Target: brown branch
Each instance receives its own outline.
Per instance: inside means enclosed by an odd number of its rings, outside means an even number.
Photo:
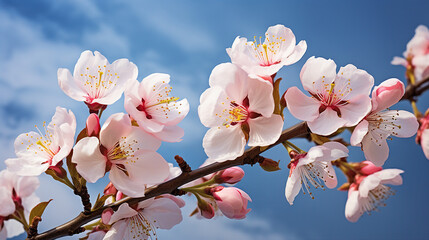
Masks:
[[[96,210],[85,214],[82,212],[74,219],[64,224],[33,237],[32,240],[46,240],[59,238],[65,236],[72,235],[81,230],[81,226],[95,219],[100,218],[102,211],[108,208],[115,210],[123,203],[133,204],[154,197],[164,194],[176,192],[176,189],[185,184],[192,181],[218,171],[234,166],[249,164],[255,164],[259,159],[259,155],[269,149],[289,139],[297,137],[305,137],[309,132],[308,128],[305,122],[302,122],[291,127],[283,131],[278,141],[266,147],[252,147],[245,151],[243,155],[235,159],[219,163],[215,163],[189,172],[183,172],[180,176],[158,185],[158,186],[148,189],[145,196],[140,198],[125,198],[119,201]]]
[[[427,90],[428,90],[429,82],[429,76],[428,78],[418,81],[416,84],[412,85],[411,84],[407,86],[404,94],[401,100],[407,100],[411,101],[416,99],[414,98],[420,95]]]

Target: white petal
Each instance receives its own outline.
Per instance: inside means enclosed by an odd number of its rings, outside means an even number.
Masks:
[[[336,175],[335,170],[332,165],[330,160],[329,162],[328,160],[327,165],[327,171],[324,171],[323,174],[323,178],[327,187],[331,189],[336,187],[338,182],[337,179]]]
[[[169,173],[169,168],[168,164],[160,154],[156,152],[152,151],[142,151],[134,153],[135,156],[124,161],[122,163],[125,167],[129,175],[129,178],[141,184],[157,184],[162,182],[168,177]]]
[[[127,136],[132,130],[131,121],[128,115],[121,113],[117,113],[110,116],[103,125],[100,134],[100,141],[103,146],[109,150],[114,147],[121,137]]]
[[[122,219],[124,219],[132,217],[138,214],[138,212],[132,208],[130,207],[128,203],[124,203],[119,206],[118,210],[113,213],[108,224],[110,224],[110,225]]]
[[[404,94],[405,89],[403,83],[399,80],[395,78],[391,78],[382,82],[380,85],[375,87],[372,93],[372,112],[378,112],[385,109],[390,107],[395,104],[401,99]]]
[[[249,119],[248,122],[250,130],[249,135],[249,139],[248,146],[266,146],[271,144],[277,141],[281,134],[283,126],[283,119],[280,115],[274,114],[272,116],[267,118],[262,116],[254,119]]]
[[[82,139],[75,145],[72,158],[72,162],[77,164],[76,168],[79,173],[83,178],[89,182],[94,183],[105,175],[105,173],[107,158],[100,152],[100,148],[99,141],[96,137],[87,137]]]
[[[181,211],[177,204],[172,200],[168,198],[159,198],[155,199],[151,205],[143,209],[142,214],[148,217],[154,221],[154,225],[162,229],[170,229],[174,226],[178,224],[182,221],[182,216]]]
[[[336,77],[335,82],[334,92],[341,96],[343,94],[344,99],[352,99],[359,95],[364,95],[369,96],[369,95],[374,84],[374,78],[364,70],[358,69],[352,64],[348,64],[347,66],[341,67]]]
[[[307,46],[306,41],[303,40],[299,42],[294,49],[294,51],[289,55],[281,61],[281,64],[286,65],[290,65],[295,63],[300,60],[305,53],[307,49]]]
[[[407,138],[412,136],[416,134],[417,130],[418,130],[419,124],[414,114],[411,113],[407,111],[400,110],[398,111],[388,111],[395,115],[396,121],[395,119],[394,124],[398,126],[394,130],[395,134],[393,134],[394,136],[403,138]]]
[[[350,139],[350,144],[353,146],[361,146],[361,143],[364,137],[368,132],[368,125],[369,125],[368,121],[364,120],[362,120],[354,129]]]
[[[169,142],[178,142],[182,141],[182,137],[184,136],[184,131],[181,127],[177,126],[165,126],[161,132],[153,133],[151,134],[162,141]]]
[[[266,117],[270,117],[272,115],[274,108],[274,101],[272,97],[273,88],[272,84],[264,80],[258,80],[256,76],[248,79],[248,94],[247,96],[249,100],[249,106],[248,110],[254,112],[259,113]]]
[[[316,119],[319,115],[320,102],[313,98],[309,97],[304,94],[296,87],[292,87],[287,90],[285,95],[285,99],[287,103],[287,107],[292,115],[297,118],[304,121],[312,121]]]
[[[244,134],[241,129],[240,125],[238,123],[236,126],[232,126],[228,128],[223,127],[219,128],[213,128],[209,129],[204,137],[203,142],[203,146],[206,153],[209,157],[217,160],[218,161],[231,160],[243,154],[246,142]]]
[[[247,86],[247,82],[249,78],[247,73],[239,67],[231,63],[223,63],[216,66],[213,70],[211,74],[209,79],[209,83],[210,87],[218,86],[225,90],[226,94],[233,100],[238,101],[242,101],[247,95],[248,88]]]
[[[328,149],[329,149],[329,151],[328,153],[324,153],[325,155],[327,154],[332,162],[332,160],[335,160],[343,157],[347,157],[349,151],[347,147],[340,143],[338,142],[332,141],[330,142],[324,143],[322,146]]]
[[[296,167],[292,172],[288,178],[286,185],[285,191],[285,195],[287,200],[290,204],[291,205],[293,205],[294,200],[300,191],[302,186],[300,174],[300,172],[299,170],[298,172]]]
[[[316,94],[318,90],[324,89],[324,84],[328,84],[332,83],[335,79],[336,75],[336,65],[334,61],[330,59],[328,60],[318,57],[320,58],[311,57],[306,62],[301,70],[300,76],[302,84],[305,90]]]
[[[43,164],[42,163],[46,162],[46,158],[35,157],[31,158],[26,157],[22,157],[20,158],[12,158],[5,160],[5,162],[9,171],[16,173],[17,175],[24,176],[38,176],[47,170],[49,166],[47,163]]]
[[[113,224],[109,231],[108,231],[103,239],[104,240],[122,240],[126,239],[125,236],[126,232],[128,228],[128,222],[124,220],[123,221],[119,221]]]
[[[37,177],[19,177],[15,187],[16,188],[15,190],[20,197],[22,198],[27,197],[34,193],[34,192],[39,186],[40,185],[39,180]]]
[[[380,171],[373,174],[374,175],[381,179],[381,184],[402,185],[402,176],[399,174],[401,174],[405,171],[398,169],[384,169]]]
[[[88,235],[88,239],[86,240],[103,240],[106,234],[104,231],[98,231],[91,233]]]
[[[401,65],[405,67],[407,67],[408,63],[406,59],[405,58],[397,57],[395,56],[391,62],[392,65]]]
[[[131,132],[127,135],[125,139],[118,139],[117,141],[121,143],[121,145],[132,145],[133,150],[134,149],[154,151],[158,150],[161,145],[161,141],[150,134],[137,127],[132,126],[134,127],[131,127]]]
[[[15,211],[15,205],[12,199],[12,192],[8,189],[4,187],[1,186],[0,189],[0,202],[1,206],[0,211],[0,216],[7,216],[14,213]]]
[[[357,191],[351,191],[349,194],[346,204],[345,211],[345,215],[348,221],[349,220],[351,222],[357,222],[360,217],[363,213],[360,209],[359,196],[359,192]]]
[[[58,79],[58,83],[61,89],[70,97],[75,100],[80,101],[85,101],[86,92],[81,89],[76,83],[73,77],[68,69],[60,68],[59,68],[57,72]]]
[[[349,126],[348,127],[357,125],[371,110],[372,106],[371,105],[371,99],[366,95],[359,95],[354,98],[350,100],[348,104],[339,107],[341,114],[341,118],[345,120],[346,122],[345,126]]]
[[[144,196],[145,192],[146,186],[144,183],[138,182],[134,179],[132,179],[126,175],[123,171],[119,169],[115,166],[113,166],[109,174],[109,177],[116,189],[131,197],[140,197]]]
[[[386,139],[387,136],[379,131],[372,131],[370,130],[367,135],[363,138],[362,143],[362,148],[364,152],[366,159],[370,161],[376,165],[377,166],[382,166],[387,159],[389,154],[389,149],[387,144]]]
[[[198,108],[198,114],[201,122],[204,126],[209,127],[217,127],[222,125],[225,120],[229,115],[228,111],[230,102],[225,92],[222,88],[218,87],[212,87],[203,92],[200,98],[200,104]]]
[[[363,179],[359,186],[359,195],[362,197],[368,197],[369,192],[377,187],[381,184],[381,180],[383,180],[378,176],[380,175],[372,174]],[[384,171],[383,169],[382,171]]]
[[[338,130],[339,128],[343,127],[346,122],[344,119],[338,117],[337,112],[333,110],[330,108],[326,108],[319,116],[319,117],[312,121],[307,122],[308,126],[312,132],[317,134],[326,136],[331,134]]]

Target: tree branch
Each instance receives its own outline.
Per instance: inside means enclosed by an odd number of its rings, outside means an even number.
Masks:
[[[429,76],[428,78],[418,81],[416,84],[412,85],[411,84],[406,87],[405,92],[401,100],[407,100],[411,101],[416,99],[414,98],[420,95],[427,90],[428,90],[429,84]]]

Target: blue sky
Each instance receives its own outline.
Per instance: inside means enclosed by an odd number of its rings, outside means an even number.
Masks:
[[[396,77],[404,81],[404,68],[390,64],[392,57],[401,55],[419,23],[429,26],[427,14],[429,1],[356,1],[349,3],[342,1],[179,1],[95,1],[75,0],[53,1],[26,1],[0,0],[0,118],[3,122],[0,126],[1,159],[14,157],[13,142],[20,133],[34,130],[34,125],[50,120],[57,105],[71,109],[78,119],[78,128],[82,128],[87,114],[86,106],[67,97],[57,85],[56,71],[60,66],[72,70],[82,50],[98,50],[112,62],[119,58],[128,58],[139,67],[139,80],[154,72],[170,73],[175,95],[189,100],[192,109],[181,125],[186,130],[182,143],[163,144],[160,151],[166,160],[172,162],[175,154],[181,155],[196,169],[206,158],[201,143],[206,130],[199,121],[197,111],[199,96],[208,86],[208,78],[214,66],[230,60],[225,51],[238,35],[250,38],[263,35],[270,25],[283,24],[292,29],[298,40],[307,40],[308,49],[302,60],[281,70],[278,76],[283,77],[282,90],[295,85],[300,87],[299,72],[306,59],[314,55],[333,59],[339,67],[350,63],[373,74],[377,85],[388,78]],[[193,209],[194,200],[190,198],[184,211],[185,221],[170,231],[158,231],[160,239],[312,239],[405,239],[428,239],[429,193],[429,162],[412,139],[394,139],[390,144],[391,154],[384,167],[404,169],[404,184],[396,188],[396,195],[387,201],[387,206],[369,216],[365,215],[356,223],[349,223],[343,215],[347,194],[336,190],[315,192],[315,200],[301,194],[290,207],[283,194],[288,172],[286,165],[289,159],[285,150],[279,146],[264,155],[281,162],[283,170],[269,174],[256,167],[244,167],[247,175],[238,186],[250,194],[254,202],[249,205],[252,209],[246,220],[236,221],[221,218],[211,221],[191,219],[186,217]],[[81,208],[79,201],[68,189],[42,175],[39,195],[44,200],[54,198],[39,229],[45,230],[74,217]],[[121,100],[106,110],[102,121],[110,114],[124,111]],[[349,161],[363,161],[363,155],[359,148],[350,148],[351,154]],[[425,93],[417,104],[424,111],[428,106],[429,94]],[[105,182],[88,186],[93,196],[104,188]],[[298,122],[287,112],[285,128]],[[393,108],[410,110],[409,103],[401,103]],[[311,145],[299,139],[296,143],[307,150]],[[340,184],[346,180],[340,176]],[[1,160],[0,169],[5,167]],[[25,239],[23,235],[15,239]]]

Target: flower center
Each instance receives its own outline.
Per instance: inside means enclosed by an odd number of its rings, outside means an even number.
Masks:
[[[327,177],[331,178],[331,179],[335,177],[330,173],[330,172],[328,168],[328,163],[326,162],[321,162],[317,161],[319,162],[315,162],[307,164],[295,169],[295,171],[299,171],[298,174],[300,175],[301,183],[304,187],[303,189],[303,193],[304,195],[306,191],[313,200],[315,198],[314,197],[311,191],[311,186],[312,186],[316,189],[321,188],[325,191],[324,183],[327,179],[324,179],[326,173]],[[292,167],[291,170],[292,172]]]
[[[389,187],[382,184],[381,184],[374,188],[375,189],[369,191],[368,196],[367,198],[363,198],[362,200],[361,209],[362,212],[366,212],[369,214],[373,211],[377,211],[379,206],[385,206],[387,205],[383,202],[391,196],[395,194],[394,190]]]
[[[38,154],[43,156],[43,157],[48,159],[47,161],[40,163],[43,164],[47,163],[50,165],[52,162],[52,158],[57,154],[60,149],[60,147],[56,146],[58,147],[51,146],[53,142],[53,134],[48,130],[46,126],[46,122],[43,122],[43,126],[45,133],[43,135],[39,128],[38,128],[36,124],[35,127],[39,133],[37,137],[31,136],[28,133],[25,135],[29,137],[27,149],[28,151],[31,148],[35,149],[34,154]],[[21,142],[22,145],[24,145],[24,142]]]
[[[106,68],[106,65],[102,66],[97,66],[97,73],[93,75],[91,69],[87,66],[85,73],[81,73],[80,76],[83,80],[84,84],[83,84],[87,91],[86,102],[91,103],[95,99],[99,98],[105,95],[105,92],[110,90],[111,88],[115,86],[119,78],[118,74],[111,72],[111,70]]]
[[[156,229],[159,227],[155,227],[153,223],[148,219],[139,211],[138,214],[130,218],[128,226],[130,237],[129,239],[147,239],[148,237],[151,239],[159,239],[157,238]]]
[[[385,111],[371,114],[365,118],[369,123],[369,134],[371,134],[370,139],[375,143],[381,146],[382,140],[386,139],[390,135],[394,135],[394,136],[398,135],[397,129],[401,129],[401,125],[396,123],[397,119],[399,115],[399,111],[395,110]]]
[[[168,114],[171,110],[171,108],[175,108],[177,109],[175,102],[179,100],[179,97],[169,97],[162,99],[163,98],[158,98],[156,103],[150,104],[151,105],[146,104],[146,102],[142,97],[141,102],[142,103],[135,108],[140,111],[145,112],[147,120],[148,119],[152,119],[152,115],[147,111],[151,108],[155,108],[155,111],[159,111],[159,110],[163,111],[166,118],[168,119]],[[171,103],[173,102],[172,106],[169,106],[169,103]]]
[[[281,51],[283,43],[285,40],[284,38],[266,34],[266,38],[264,43],[261,42],[262,38],[263,37],[259,37],[259,43],[254,35],[254,42],[248,42],[245,44],[250,50],[254,59],[258,62],[260,66],[270,66],[279,63],[281,59],[278,53]]]
[[[350,79],[348,79],[346,83],[339,89],[335,88],[336,84],[335,81],[331,83],[325,83],[324,76],[322,76],[321,86],[315,86],[316,82],[313,82],[314,88],[312,89],[316,89],[316,93],[309,92],[311,95],[322,103],[319,109],[319,113],[321,113],[327,109],[327,108],[331,108],[332,110],[336,111],[338,116],[341,117],[341,112],[339,107],[346,105],[349,103],[347,99],[348,94],[353,90],[350,87]]]

